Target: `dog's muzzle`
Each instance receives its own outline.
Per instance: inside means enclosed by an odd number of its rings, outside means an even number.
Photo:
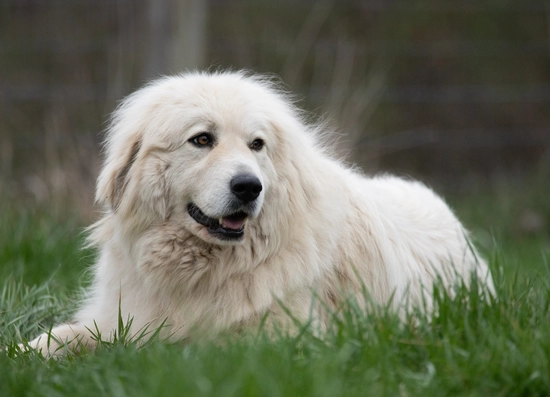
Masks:
[[[218,218],[209,217],[194,203],[188,203],[188,214],[198,223],[206,227],[209,234],[213,235],[223,240],[238,240],[242,238],[244,234],[244,229],[246,220],[249,214],[253,214],[256,207],[256,201],[263,189],[262,183],[255,175],[248,173],[244,173],[234,176],[231,180],[229,186],[233,199],[230,207],[233,207],[233,212]]]

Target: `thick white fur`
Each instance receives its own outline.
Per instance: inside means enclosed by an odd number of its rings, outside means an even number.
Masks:
[[[128,97],[116,111],[106,139],[106,160],[98,179],[96,200],[107,208],[104,217],[92,227],[91,241],[99,250],[94,282],[72,324],[55,327],[51,334],[59,341],[94,346],[88,329],[99,329],[105,339],[117,328],[120,307],[122,319],[133,318],[131,331],[135,334],[148,327],[152,330],[164,323],[163,335],[174,341],[201,335],[209,335],[259,324],[268,311],[268,319],[284,327],[289,322],[280,303],[302,320],[312,315],[321,329],[327,320],[319,308],[311,310],[313,294],[330,305],[337,305],[349,292],[361,299],[363,286],[376,302],[408,303],[418,303],[424,298],[430,302],[429,288],[438,276],[449,286],[474,272],[492,289],[487,266],[468,243],[467,233],[447,205],[431,190],[421,183],[390,176],[366,177],[331,158],[319,140],[321,128],[307,124],[284,94],[266,79],[241,73],[224,72],[211,74],[193,73],[159,79]],[[187,214],[187,203],[194,202],[208,215],[214,217],[223,214],[229,193],[229,180],[239,171],[256,175],[264,186],[255,211],[247,221],[243,242],[221,242]],[[197,148],[188,139],[205,130],[218,137],[213,148]],[[30,345],[52,355],[60,344],[43,334]],[[248,148],[251,140],[262,138],[266,146],[258,152]]]

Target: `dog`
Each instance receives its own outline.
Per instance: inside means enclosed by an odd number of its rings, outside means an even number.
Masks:
[[[290,330],[294,319],[310,321],[322,331],[330,320],[326,308],[336,308],[350,296],[363,301],[365,290],[374,302],[393,306],[432,305],[431,287],[436,280],[449,288],[473,274],[492,290],[489,268],[470,243],[465,229],[442,199],[422,183],[388,175],[368,177],[336,160],[321,138],[326,132],[322,126],[309,123],[280,85],[268,78],[243,72],[194,72],[158,79],[127,97],[115,111],[105,137],[105,160],[97,182],[96,201],[105,208],[104,216],[90,228],[90,244],[98,249],[93,282],[72,323],[58,326],[30,342],[28,346],[54,356],[61,346],[93,348],[96,343],[95,331],[108,338],[116,331],[119,318],[128,319],[132,337],[147,329],[158,329],[168,341],[181,341],[268,324]],[[324,305],[312,304],[316,299]]]

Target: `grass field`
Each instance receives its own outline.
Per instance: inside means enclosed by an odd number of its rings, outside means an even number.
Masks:
[[[86,283],[85,270],[93,260],[93,252],[80,250],[83,223],[75,218],[49,215],[47,208],[21,208],[13,200],[0,204],[0,344],[5,350],[0,352],[0,395],[63,396],[67,395],[162,396],[184,395],[189,396],[443,396],[447,395],[482,396],[550,396],[550,240],[548,224],[535,229],[521,223],[523,212],[530,211],[540,220],[550,221],[550,189],[543,184],[536,188],[520,189],[511,186],[495,188],[474,197],[451,200],[460,216],[473,231],[482,251],[490,261],[497,283],[498,301],[488,302],[473,291],[460,290],[456,297],[450,298],[441,292],[436,293],[438,311],[429,318],[412,313],[408,321],[402,322],[382,308],[364,314],[351,303],[335,318],[333,327],[320,339],[305,328],[299,336],[268,339],[260,332],[250,338],[212,343],[204,342],[182,346],[153,341],[142,348],[124,341],[102,345],[96,352],[49,361],[32,352],[17,354],[17,343],[33,337],[55,323],[69,318],[79,291]]]

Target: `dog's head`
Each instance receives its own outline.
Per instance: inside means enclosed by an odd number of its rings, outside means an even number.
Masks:
[[[283,154],[299,148],[302,137],[289,135],[289,130],[303,129],[292,105],[268,82],[260,78],[247,76],[241,73],[225,73],[209,74],[193,73],[159,80],[129,96],[116,111],[107,135],[105,163],[98,180],[96,200],[107,205],[128,230],[142,230],[150,225],[168,221],[177,222],[193,234],[210,243],[229,245],[239,244],[247,234],[247,222],[253,222],[263,213],[267,197],[285,186],[274,188],[275,182],[281,183],[278,170]]]

